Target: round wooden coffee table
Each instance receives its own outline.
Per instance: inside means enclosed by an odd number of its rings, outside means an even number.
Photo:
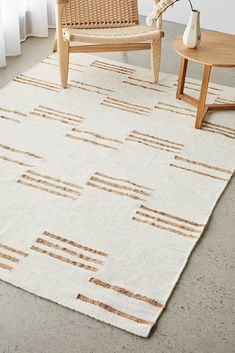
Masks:
[[[217,67],[228,68],[235,67],[235,35],[233,35],[217,32],[203,32],[201,44],[195,49],[189,49],[184,46],[182,40],[182,36],[176,37],[173,43],[173,46],[176,52],[181,56],[181,60],[178,85],[176,97],[179,99],[183,100],[192,105],[197,107],[197,114],[195,127],[200,129],[203,120],[208,110],[235,110],[235,104],[206,104],[206,99],[210,76],[212,67]],[[190,61],[204,65],[204,71],[199,101],[196,99],[184,93],[184,88],[186,76],[188,61]]]

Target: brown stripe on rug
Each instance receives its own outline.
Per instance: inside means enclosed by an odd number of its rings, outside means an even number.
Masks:
[[[226,99],[221,97],[217,97],[215,101],[215,103],[226,104],[235,104],[235,100]]]
[[[163,93],[167,91],[163,90],[165,88],[172,88],[172,86],[160,83],[153,83],[152,81],[142,80],[144,79],[139,79],[129,76],[127,80],[122,82],[125,84],[126,84],[137,87],[143,88],[145,89]]]
[[[189,220],[157,210],[141,205],[132,218],[132,220],[139,222],[139,223],[148,224],[152,226],[171,233],[191,238],[199,238],[204,229],[205,225],[199,224]]]
[[[50,176],[41,174],[31,170],[28,170],[22,175],[20,179],[17,180],[17,183],[33,188],[40,190],[59,196],[76,200],[81,194],[82,187],[66,181],[63,181],[57,178]]]
[[[57,61],[51,60],[52,59],[48,57],[48,58],[45,59],[41,61],[41,64],[49,65],[59,67],[59,65]],[[75,64],[69,63],[69,70],[77,72],[85,72],[82,70],[77,68],[76,66],[80,66],[81,65],[77,65]]]
[[[0,119],[8,121],[17,122],[15,123],[19,123],[22,121],[20,119],[27,116],[28,115],[24,113],[16,110],[4,107],[0,107]],[[16,115],[18,119],[15,118]]]
[[[200,84],[186,80],[185,83],[185,89],[186,89],[198,92],[200,93],[201,91],[201,84]],[[209,95],[216,96],[218,95],[218,92],[222,92],[223,90],[220,89],[209,85],[208,90],[208,92],[207,92]],[[178,85],[178,83],[175,83],[174,86],[177,87]]]
[[[87,185],[112,193],[114,193],[121,196],[125,196],[131,198],[135,200],[143,201],[152,194],[149,188],[146,189],[144,186],[137,186],[137,184],[131,182],[131,181],[123,179],[115,178],[112,176],[105,175],[101,173],[97,172],[90,178],[90,179],[87,184]],[[116,182],[112,181],[114,180],[118,181]],[[122,190],[126,191],[128,192],[122,192],[124,191]],[[129,186],[132,185],[134,186]]]
[[[25,167],[30,168],[28,167],[32,167],[32,165],[16,160],[14,160],[14,159],[3,156],[0,156],[0,159],[7,162],[19,165]]]
[[[117,150],[123,143],[122,141],[115,139],[111,137],[104,136],[94,131],[83,130],[75,128],[73,128],[70,134],[67,134],[66,137],[77,140],[83,142],[89,143],[94,145],[99,146],[110,149]]]
[[[48,107],[40,105],[38,107],[33,110],[30,114],[38,117],[50,120],[52,120],[66,124],[68,124],[74,126],[79,126],[79,125],[84,119],[83,117],[79,115],[73,114],[49,107]]]
[[[19,259],[13,256],[0,252],[0,258],[5,259],[12,262],[17,263],[20,261]]]
[[[156,85],[151,84],[151,82],[150,81],[148,85],[148,82],[141,80],[137,80],[133,78],[128,78],[128,80],[122,82],[125,84],[130,85],[135,87],[139,87],[145,89],[163,93],[164,91],[156,87]]]
[[[6,108],[0,107],[0,111],[2,111],[6,113],[12,113],[12,114],[20,116],[25,117],[28,115],[26,114],[21,112],[13,109]]]
[[[154,322],[149,321],[139,318],[138,318],[127,313],[121,311],[104,303],[87,297],[82,295],[83,294],[79,294],[76,298],[82,301],[99,307],[109,312],[124,318],[129,320],[134,321],[139,324],[141,324],[153,326]]]
[[[67,248],[63,246],[61,246],[56,243],[47,241],[47,240],[40,238],[39,238],[35,241],[38,243],[45,246],[46,247],[52,248],[58,250],[59,250],[73,256],[81,259],[85,261],[92,262],[98,264],[103,265],[104,262],[95,258],[89,257],[83,254],[75,252],[76,251]]]
[[[70,83],[69,82],[69,87],[72,87],[89,92],[98,93],[96,94],[106,95],[110,93],[115,92],[111,89],[107,88],[100,87],[102,86],[92,85],[87,83],[74,80],[71,80],[72,84]]]
[[[0,262],[0,269],[7,270],[8,271],[12,271],[14,268],[13,267]]]
[[[15,253],[21,256],[26,257],[28,256],[28,254],[20,250],[14,248],[5,244],[0,243],[0,248],[4,249],[10,252]]]
[[[4,115],[0,115],[0,119],[8,121],[17,122],[15,123],[20,123],[20,120],[14,119],[16,118],[11,118]]]
[[[151,113],[152,109],[148,107],[135,104],[125,101],[113,98],[114,97],[107,97],[101,104],[106,106],[132,113],[139,115],[148,115]]]
[[[197,87],[201,89],[201,83],[194,82],[186,80],[186,84],[187,84]],[[209,84],[209,89],[217,92],[222,92],[224,91],[220,88],[212,86]]]
[[[97,69],[102,69],[104,70],[113,72],[127,75],[134,74],[135,72],[135,70],[130,68],[125,67],[120,65],[116,65],[105,62],[103,61],[95,60],[89,65],[92,67],[99,68]]]
[[[8,263],[9,262],[16,264],[19,264],[22,259],[22,257],[24,258],[28,256],[29,255],[25,252],[7,245],[7,244],[0,243],[0,258],[1,260],[0,265],[0,269],[10,271],[14,270],[15,267],[11,267],[13,266]],[[1,262],[5,260],[7,261],[7,263]],[[19,255],[21,258],[16,257],[16,255]]]
[[[75,261],[63,256],[57,254],[50,251],[48,251],[33,245],[31,248],[34,251],[50,257],[57,260],[80,268],[88,271],[97,272],[98,270],[98,269],[92,266],[86,265],[82,263]]]
[[[133,130],[126,139],[128,141],[136,142],[154,148],[174,153],[178,153],[183,150],[184,145],[155,136],[140,132]]]
[[[219,124],[214,123],[207,121],[203,121],[202,124],[201,130],[202,128],[202,130],[217,134],[233,139],[235,139],[235,129],[234,129],[230,127]]]
[[[108,257],[108,254],[102,251],[91,248],[80,244],[70,239],[67,239],[56,234],[46,231],[44,231],[43,234],[44,235],[48,237],[70,245],[81,250],[88,252],[92,254],[104,257]]]
[[[163,308],[165,306],[164,305],[153,299],[146,296],[140,294],[134,293],[122,287],[114,285],[112,285],[108,283],[92,277],[92,278],[89,279],[89,282],[101,287],[112,290],[118,293],[136,300],[142,301],[159,308]]]
[[[14,153],[22,154],[36,159],[42,159],[42,157],[33,153],[26,151],[17,149],[11,146],[10,146],[3,144],[0,143],[0,149],[1,149]]]
[[[184,116],[188,116],[195,117],[195,111],[191,109],[171,104],[164,103],[159,101],[155,107],[156,109],[168,111],[170,112]],[[189,113],[190,112],[192,113]]]
[[[56,92],[60,92],[61,88],[61,86],[52,82],[41,80],[21,74],[12,80],[14,81],[22,84],[29,85],[44,89]]]
[[[169,166],[175,168],[180,169],[187,172],[194,173],[199,175],[208,177],[214,179],[224,181],[229,181],[231,177],[233,174],[233,172],[220,167],[214,166],[204,162],[196,161],[190,159],[177,156],[175,156],[175,160],[178,161],[178,164],[172,163],[169,164]],[[193,164],[194,168],[189,168],[189,166],[192,166]],[[208,169],[214,172],[214,173],[208,171]]]

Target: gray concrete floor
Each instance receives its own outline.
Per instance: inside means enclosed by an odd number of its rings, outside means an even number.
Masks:
[[[234,271],[235,263],[234,259],[235,229],[235,177],[230,184],[220,200],[215,210],[205,233],[195,250],[183,275],[155,329],[149,339],[140,338],[38,297],[0,281],[0,353],[121,353],[171,353],[233,353],[235,345],[234,316]],[[0,87],[5,84],[16,75],[36,64],[41,59],[51,53],[51,47],[54,31],[50,30],[49,39],[30,38],[22,46],[22,57],[9,58],[7,69],[0,69]],[[178,58],[171,48],[171,44],[175,35],[182,33],[184,27],[170,22],[165,22],[166,37],[163,42],[162,65],[161,71],[177,74],[178,68]],[[145,67],[149,67],[149,58],[147,52],[141,53],[129,53],[101,54],[103,56]],[[211,81],[235,87],[235,70],[226,70],[218,69],[213,72]],[[189,76],[199,78],[201,74],[200,66],[190,65]]]

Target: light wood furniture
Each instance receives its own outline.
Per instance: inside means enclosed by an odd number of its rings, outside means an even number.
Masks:
[[[235,110],[235,104],[206,104],[206,99],[210,76],[212,67],[217,67],[228,68],[235,67],[235,36],[228,34],[216,32],[202,32],[202,41],[198,48],[194,49],[189,49],[184,46],[182,40],[182,36],[176,37],[173,43],[173,46],[176,52],[181,56],[181,60],[178,85],[176,97],[197,107],[197,114],[195,127],[200,129],[203,120],[208,110]],[[184,93],[184,88],[187,70],[188,61],[190,61],[204,65],[204,71],[201,88],[200,96],[198,100]]]
[[[161,51],[161,39],[164,35],[162,28],[162,21],[161,16],[157,22],[157,27],[153,27],[143,26],[139,24],[137,0],[56,0],[57,36],[53,46],[55,52],[58,47],[61,84],[63,88],[67,87],[68,76],[69,56],[70,53],[84,53],[114,51],[124,51],[151,50],[151,61],[153,77],[153,81],[157,83],[159,74]],[[90,44],[75,46],[70,46],[70,42],[84,42]]]

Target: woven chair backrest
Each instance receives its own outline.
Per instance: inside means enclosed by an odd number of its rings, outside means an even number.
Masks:
[[[123,27],[137,25],[139,22],[138,7],[137,0],[69,0],[66,4],[63,10],[62,15],[62,23],[63,27],[80,28],[106,28]]]

